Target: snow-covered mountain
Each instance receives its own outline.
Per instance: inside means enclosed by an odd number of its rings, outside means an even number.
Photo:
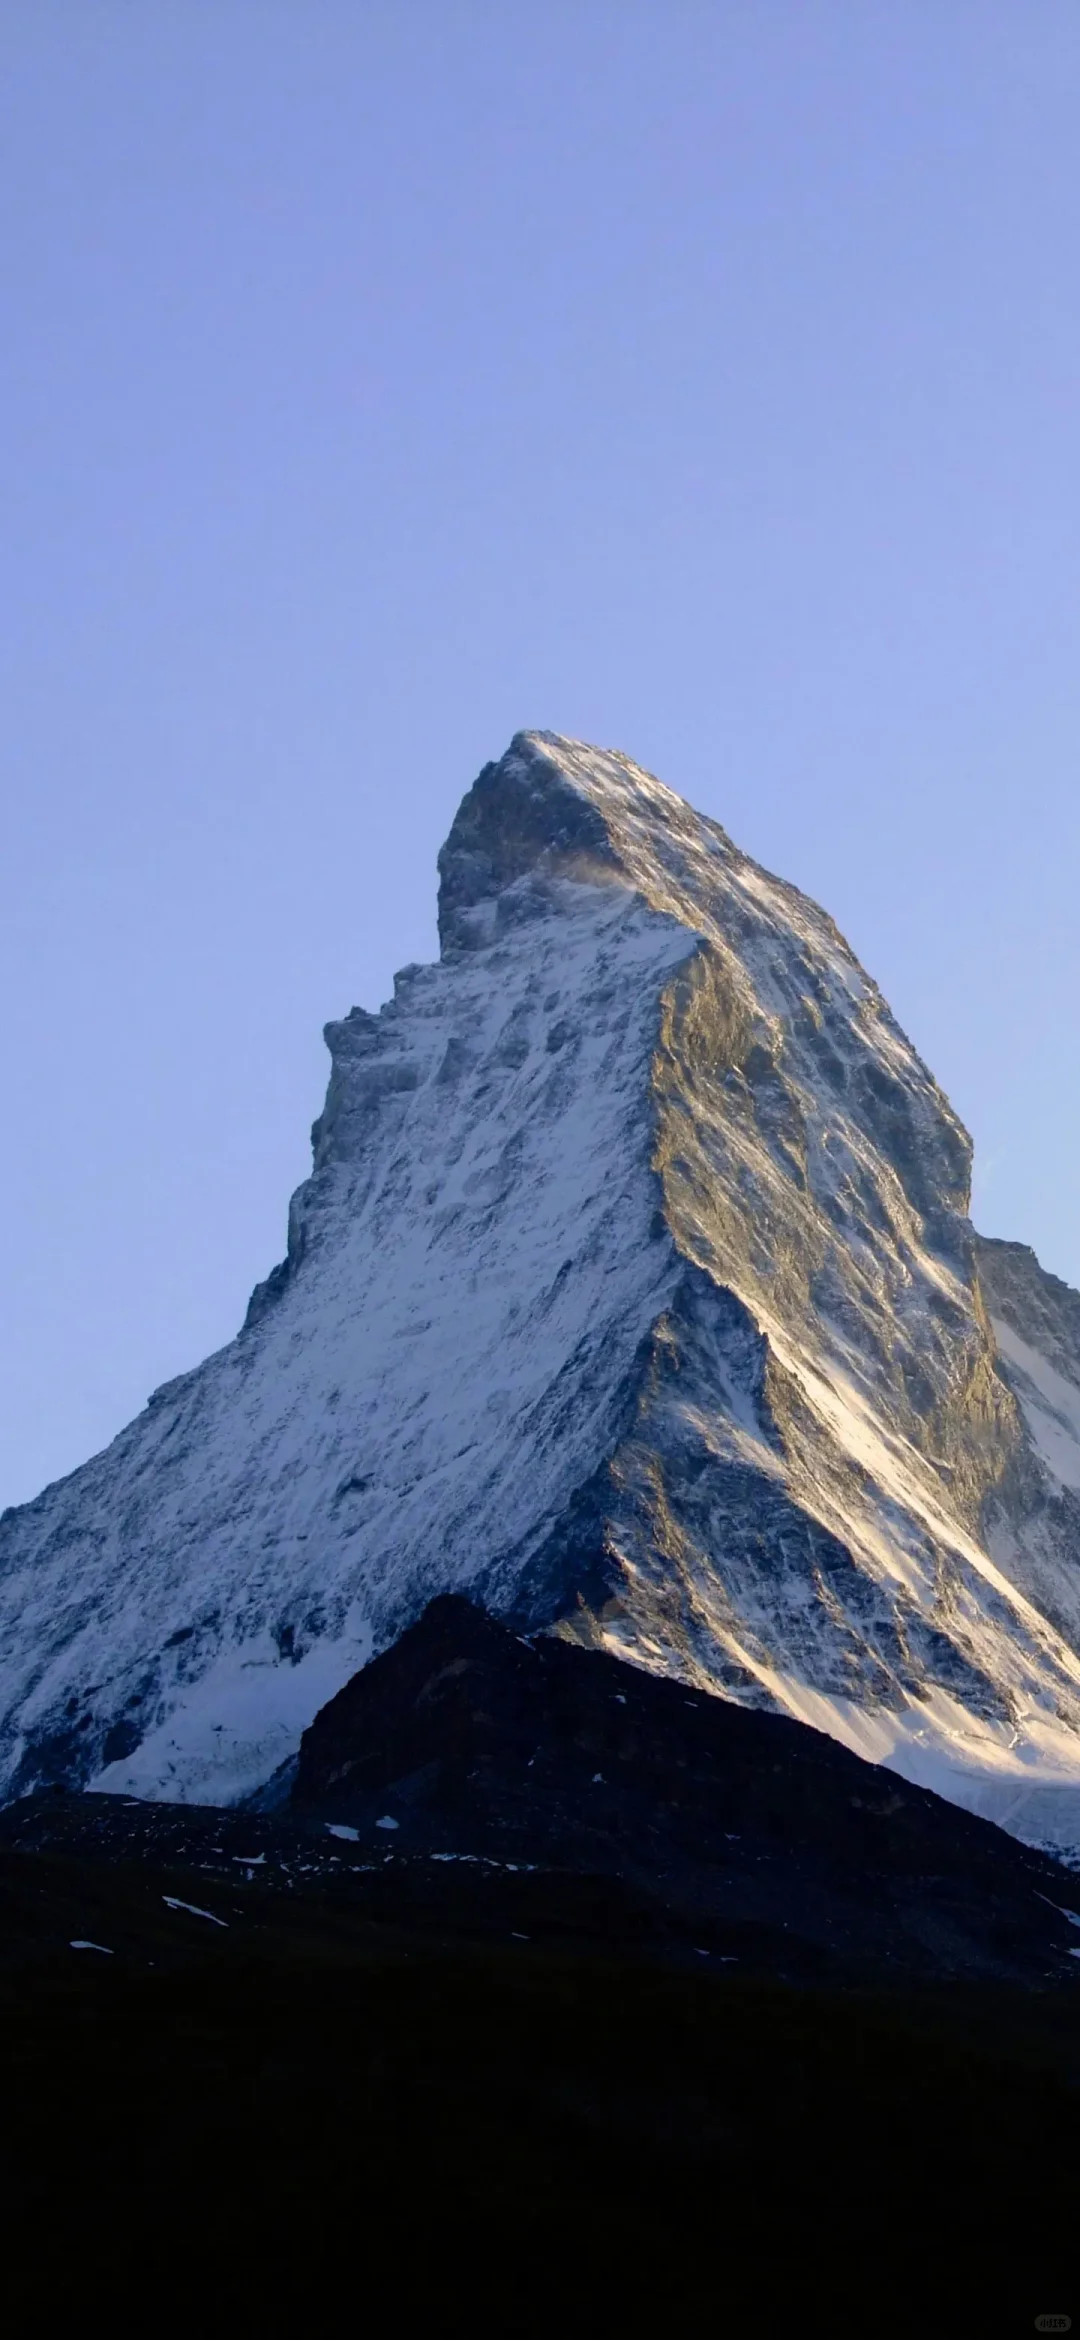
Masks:
[[[441,961],[399,974],[392,1003],[326,1028],[333,1066],[310,1178],[292,1200],[287,1258],[257,1290],[236,1341],[160,1391],[107,1451],[0,1522],[5,1792],[54,1777],[137,1794],[226,1801],[257,1789],[289,1755],[318,1706],[438,1590],[461,1589],[527,1628],[552,1627],[739,1700],[784,1709],[1038,1841],[1080,1847],[1080,1298],[1043,1273],[1031,1253],[976,1237],[968,1219],[970,1144],[953,1111],[827,916],[627,759],[546,734],[522,734],[466,795],[440,859]]]

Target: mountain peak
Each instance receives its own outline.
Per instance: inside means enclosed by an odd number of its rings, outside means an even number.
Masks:
[[[444,948],[466,947],[492,937],[492,903],[526,878],[541,886],[557,878],[592,884],[622,883],[637,890],[655,907],[691,909],[694,889],[688,856],[702,860],[697,879],[707,878],[710,858],[734,853],[724,831],[624,755],[546,731],[518,732],[501,760],[485,766],[462,802],[440,856],[440,934]],[[689,876],[691,889],[683,905],[674,898]]]
[[[1054,1841],[1080,1843],[1080,1365],[1072,1306],[1030,1265],[977,1243],[967,1215],[971,1144],[949,1103],[825,911],[741,853],[721,828],[620,754],[537,731],[519,734],[465,795],[440,858],[442,960],[402,972],[391,1004],[326,1026],[333,1067],[309,1177],[290,1204],[288,1256],[258,1290],[238,1339],[166,1388],[105,1454],[0,1523],[0,1639],[8,1653],[0,1761],[12,1789],[55,1778],[143,1795],[226,1801],[255,1789],[291,1754],[317,1707],[440,1592],[469,1595],[505,1618],[587,1642],[745,1704],[775,1706],[953,1796]]]

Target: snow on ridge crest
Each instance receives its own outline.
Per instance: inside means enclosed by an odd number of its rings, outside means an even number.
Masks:
[[[825,912],[742,855],[723,831],[623,757],[546,733],[521,733],[465,796],[440,857],[440,964],[402,971],[389,1006],[328,1025],[332,1070],[309,1179],[292,1200],[287,1258],[256,1293],[238,1340],[165,1388],[105,1454],[0,1523],[0,1626],[7,1646],[4,1759],[9,1788],[54,1775],[132,1792],[228,1799],[262,1784],[318,1704],[437,1590],[461,1588],[530,1623],[572,1633],[739,1699],[777,1704],[1018,1827],[1080,1844],[1080,1618],[1069,1605],[1080,1534],[1045,1455],[1064,1453],[1060,1394],[1050,1434],[991,1331],[978,1277],[1000,1247],[977,1245],[967,1217],[971,1144],[942,1094]],[[1043,1306],[1030,1294],[1012,1307],[1014,1348]]]

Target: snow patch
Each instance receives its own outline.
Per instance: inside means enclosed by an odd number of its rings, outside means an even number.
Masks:
[[[295,1663],[284,1660],[267,1632],[223,1654],[200,1680],[181,1693],[167,1720],[130,1755],[105,1767],[89,1783],[91,1791],[191,1803],[231,1804],[264,1782],[297,1748],[301,1734],[321,1708],[367,1660],[371,1653],[371,1633],[367,1631],[333,1642],[320,1642]]]
[[[1014,1387],[1035,1445],[1046,1466],[1062,1486],[1080,1490],[1080,1388],[1068,1380],[1001,1317],[991,1319],[1001,1353],[1014,1368]]]
[[[182,1911],[227,1929],[227,1922],[202,1908],[175,1897],[163,1894],[162,1899],[169,1908],[175,1911]]]

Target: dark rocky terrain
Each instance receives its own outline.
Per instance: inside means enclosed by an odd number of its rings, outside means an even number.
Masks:
[[[656,1912],[655,1940],[685,1938],[785,1976],[960,1976],[1035,1981],[1064,1977],[1080,1944],[1080,1882],[992,1826],[852,1755],[832,1739],[781,1717],[750,1711],[551,1636],[526,1642],[458,1596],[443,1596],[401,1640],[332,1699],[303,1736],[289,1807],[348,1824],[369,1847],[390,1818],[399,1858],[416,1851],[448,1864],[467,1856],[612,1881]]]
[[[44,1791],[0,1815],[0,2089],[5,2110],[7,2289],[19,2331],[53,2331],[94,2296],[125,2329],[131,2298],[160,2298],[163,2323],[317,2332],[341,2311],[444,2331],[530,2333],[707,2319],[712,2332],[1018,2333],[1068,2297],[1080,2156],[1080,1887],[1070,1871],[793,1721],[741,1709],[554,1637],[527,1643],[459,1598],[444,1598],[322,1709],[268,1809],[235,1811]]]
[[[0,1812],[0,1855],[10,1876],[50,1880],[12,1902],[0,1956],[62,1954],[72,1939],[101,1939],[103,1952],[140,1963],[211,1953],[210,1935],[290,1937],[296,1929],[423,1926],[444,1940],[517,1941],[679,1962],[702,1960],[789,1982],[900,1984],[958,1981],[1080,1988],[1080,1880],[1056,1863],[934,1795],[864,1762],[806,1725],[737,1706],[552,1636],[526,1641],[459,1596],[445,1596],[329,1702],[303,1737],[298,1763],[246,1812],[47,1791]]]
[[[232,2328],[320,2329],[340,2308],[437,2330],[531,2332],[688,2316],[718,2331],[1020,2332],[1071,2296],[1080,2067],[1080,1890],[1070,1872],[940,1799],[876,1769],[806,1727],[712,1698],[554,1637],[525,1642],[459,1598],[445,1597],[321,1710],[270,1810],[221,1810],[44,1792],[0,1814],[0,2082],[5,2110],[8,2282],[20,2329],[48,2331],[96,2299],[167,2290],[164,2314]]]

